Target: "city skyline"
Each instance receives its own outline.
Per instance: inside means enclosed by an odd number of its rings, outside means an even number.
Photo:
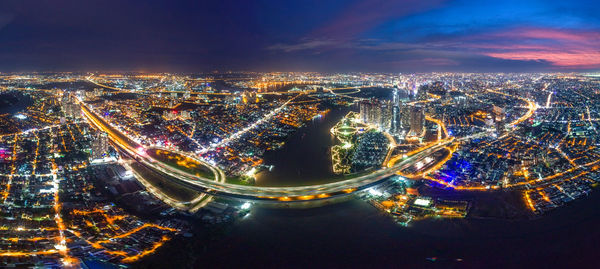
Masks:
[[[580,210],[595,210],[596,188],[600,179],[600,150],[598,144],[600,77],[573,73],[486,74],[444,73],[403,74],[274,72],[270,73],[164,74],[64,72],[0,74],[0,208],[3,213],[0,217],[0,266],[50,266],[64,268],[92,267],[99,263],[111,266],[191,268],[205,265],[261,267],[270,259],[255,256],[269,246],[257,247],[255,235],[268,244],[289,244],[275,253],[283,257],[292,257],[296,251],[307,251],[317,263],[357,265],[352,261],[387,266],[394,264],[384,258],[392,253],[417,266],[439,261],[456,265],[487,264],[524,266],[546,264],[555,260],[518,256],[530,243],[536,246],[528,251],[547,256],[547,237],[556,238],[555,232],[574,216],[594,216]],[[490,260],[476,247],[445,241],[446,234],[455,234],[471,244],[497,247],[497,242],[479,234],[496,229],[494,236],[510,242]],[[315,229],[322,231],[332,221],[343,222],[319,237],[342,250],[336,257],[322,256],[314,249]],[[331,238],[359,239],[349,249],[365,249],[374,244],[389,250],[359,257]],[[560,263],[571,263],[571,255],[586,255],[596,249],[588,245],[582,254],[575,248],[560,251]],[[231,240],[239,242],[240,259],[222,260],[222,255],[231,251]],[[582,235],[570,237],[551,242],[551,247],[582,240]],[[413,243],[442,248],[417,248],[396,242],[418,238]],[[357,232],[357,223],[378,232]],[[593,229],[585,229],[584,238],[597,238]],[[423,229],[444,234],[420,236]],[[388,239],[373,241],[372,234]],[[266,230],[255,233],[255,224]],[[566,227],[582,227],[579,222]],[[584,257],[579,263],[591,262]]]
[[[0,3],[0,268],[512,268],[598,268],[597,250],[600,239],[600,58],[600,5],[590,0],[477,0],[255,0],[196,1],[134,0],[6,0]]]

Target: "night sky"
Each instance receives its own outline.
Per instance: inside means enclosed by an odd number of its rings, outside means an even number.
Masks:
[[[196,1],[176,0],[2,0],[0,4],[0,71],[146,71],[193,72],[218,70],[279,71],[366,71],[389,72],[463,71],[484,72],[565,71],[600,70],[600,5],[597,1],[553,0],[452,1],[436,0],[310,0],[300,1],[280,0]]]

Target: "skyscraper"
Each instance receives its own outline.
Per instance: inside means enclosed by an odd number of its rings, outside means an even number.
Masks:
[[[71,95],[67,95],[65,94],[62,99],[61,102],[62,109],[65,117],[70,118],[76,118],[80,116],[81,112],[79,105],[76,104],[74,99]]]
[[[392,105],[389,101],[385,102],[380,101],[376,99],[369,100],[364,100],[359,103],[359,110],[360,108],[359,116],[360,120],[364,123],[385,131],[390,131],[392,122],[393,114],[393,109]]]
[[[501,135],[504,134],[505,130],[505,124],[504,122],[505,118],[504,109],[501,108],[495,105],[494,105],[492,109],[492,112],[496,130],[497,135]]]
[[[390,133],[395,134],[399,134],[401,131],[401,125],[402,127],[401,120],[401,106],[399,98],[399,91],[397,87],[393,90],[392,110],[391,111],[392,115],[391,116],[390,129]]]
[[[366,123],[368,122],[370,105],[368,101],[361,101],[359,104],[359,117],[361,121],[362,122]]]
[[[393,90],[393,97],[392,101],[393,105],[397,105],[399,102],[399,91],[397,87],[396,86]]]
[[[96,135],[95,136],[93,141],[92,142],[92,148],[91,155],[92,159],[101,159],[105,157],[108,152],[108,136],[105,132],[101,132]]]
[[[410,127],[409,136],[420,136],[423,134],[424,124],[425,119],[424,108],[421,106],[415,106],[411,108],[410,113]]]
[[[389,131],[391,130],[391,126],[393,114],[393,108],[392,104],[388,101],[387,102],[383,102],[380,106],[381,111],[381,115],[378,122],[379,124],[379,128],[385,131]]]

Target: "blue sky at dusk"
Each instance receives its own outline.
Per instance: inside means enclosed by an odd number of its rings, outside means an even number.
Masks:
[[[600,9],[595,1],[456,1],[434,0],[291,1],[162,1],[92,0],[88,1],[42,0],[22,1],[4,0],[0,5],[0,71],[62,70],[208,71],[212,70],[303,71],[367,71],[390,72],[465,71],[475,72],[584,71],[600,70]]]

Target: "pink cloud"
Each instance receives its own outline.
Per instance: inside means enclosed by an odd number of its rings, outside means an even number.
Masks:
[[[464,47],[474,50],[481,54],[497,58],[515,60],[527,60],[546,61],[559,68],[579,69],[592,68],[600,68],[600,32],[594,31],[573,30],[544,28],[517,28],[498,32],[473,36],[463,39],[465,42]]]
[[[495,52],[485,53],[485,55],[498,58],[516,60],[544,60],[549,62],[558,67],[562,67],[578,69],[599,68],[600,66],[600,52],[588,51],[582,51],[576,52],[572,51],[568,52],[546,51],[533,52],[519,51],[512,52]]]
[[[503,32],[495,34],[496,36],[501,37],[518,38],[535,39],[558,40],[576,42],[587,42],[591,40],[596,40],[600,39],[600,33],[596,32],[587,31],[565,30],[546,28],[518,28],[507,32]]]

